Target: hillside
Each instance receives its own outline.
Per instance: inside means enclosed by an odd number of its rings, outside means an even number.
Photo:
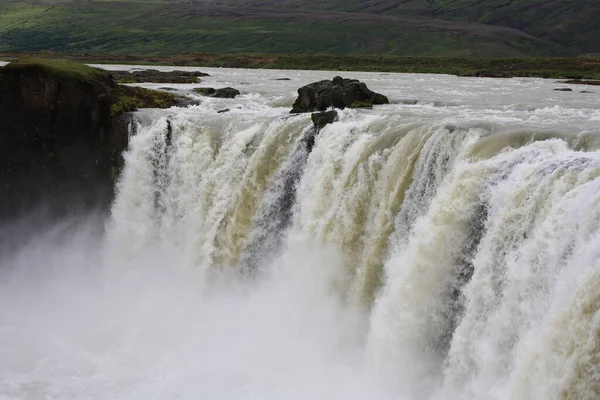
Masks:
[[[226,0],[230,4],[243,4],[247,7],[265,5],[265,3],[275,4],[282,8],[292,8],[332,10],[343,10],[351,12],[381,14],[405,17],[409,16],[433,18],[454,21],[467,21],[514,28],[546,40],[563,45],[583,53],[600,52],[600,26],[597,22],[600,18],[600,2],[593,0],[428,0],[330,0],[326,1],[308,0],[300,2],[293,0],[283,0],[266,2],[262,0],[248,0],[244,1]],[[215,2],[200,0],[194,1],[208,5]]]
[[[519,26],[530,33],[511,27],[484,24],[480,22],[498,22],[510,8],[500,7],[494,17],[474,0],[454,1],[369,1],[357,0],[341,1],[245,0],[198,1],[191,2],[151,0],[109,1],[31,0],[22,1],[0,0],[0,52],[27,52],[50,51],[69,53],[168,55],[183,53],[263,53],[284,54],[307,53],[367,55],[372,54],[427,56],[565,56],[595,52],[594,44],[576,35],[564,35],[561,42],[547,32],[534,37],[535,30],[554,20],[540,21],[536,28]],[[519,7],[535,1],[511,1]],[[486,1],[486,9],[496,1]]]

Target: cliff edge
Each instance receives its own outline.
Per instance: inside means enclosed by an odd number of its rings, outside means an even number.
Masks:
[[[34,206],[43,205],[54,213],[109,205],[112,198],[114,181],[123,163],[121,155],[128,145],[128,113],[140,107],[166,108],[184,103],[185,99],[171,94],[117,84],[109,72],[68,61],[27,59],[13,62],[0,69],[0,221],[26,212]]]

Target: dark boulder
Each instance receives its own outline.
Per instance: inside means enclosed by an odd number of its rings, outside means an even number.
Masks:
[[[140,107],[152,107],[163,108],[181,104],[181,98],[168,93],[118,85],[107,71],[63,61],[33,60],[21,60],[0,68],[0,162],[0,219],[15,215],[41,203],[72,209],[75,197],[84,206],[97,205],[106,206],[112,197],[113,185],[123,163],[121,154],[128,144],[128,125],[131,118],[128,113]]]
[[[291,113],[297,113],[317,111],[323,111],[331,107],[343,109],[347,107],[368,107],[379,104],[388,104],[389,102],[386,96],[372,91],[364,83],[357,80],[349,79],[344,79],[339,76],[330,81],[326,80],[313,83],[302,87],[298,89],[298,97],[294,103]]]
[[[229,87],[217,89],[211,88],[194,88],[193,91],[204,96],[219,98],[234,98],[240,94],[239,90]]]
[[[570,92],[574,90],[570,88],[569,88],[557,88],[552,90],[557,91]]]
[[[217,89],[213,95],[213,97],[220,98],[234,98],[241,93],[240,92],[240,91],[236,89],[230,87],[227,87],[223,88]]]
[[[194,88],[193,91],[199,94],[207,96],[211,96],[215,94],[216,90],[213,88],[208,88],[202,87],[204,88]]]
[[[311,114],[311,119],[316,129],[321,129],[328,124],[335,122],[338,118],[338,114],[336,110],[328,110],[330,111],[319,112]]]

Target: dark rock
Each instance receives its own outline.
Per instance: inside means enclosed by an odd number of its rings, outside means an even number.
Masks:
[[[593,85],[597,86],[600,85],[600,80],[588,80],[574,79],[570,79],[572,80],[568,80],[560,82],[559,83],[571,84],[588,85]]]
[[[181,98],[168,93],[118,85],[109,73],[102,70],[63,61],[26,60],[11,63],[0,69],[0,160],[0,219],[16,215],[42,203],[64,209],[72,209],[75,197],[78,203],[85,207],[96,205],[108,206],[112,197],[114,181],[118,175],[123,162],[121,155],[128,145],[128,126],[132,118],[128,113],[140,107],[168,107],[180,104]]]
[[[193,91],[202,95],[207,96],[218,98],[234,98],[241,93],[236,89],[229,87],[217,89],[211,88],[194,88]]]
[[[352,108],[372,108],[373,106],[371,102],[365,101],[354,101],[347,107]]]
[[[323,111],[331,107],[343,109],[350,106],[367,105],[388,104],[389,102],[386,96],[374,92],[367,88],[366,84],[356,80],[348,79],[344,79],[339,76],[330,81],[326,80],[313,83],[302,87],[298,89],[298,97],[294,103],[291,113],[296,113],[316,111]]]
[[[585,91],[580,91],[580,93],[594,93],[594,92],[583,90]]]
[[[216,90],[216,91],[213,95],[213,97],[220,98],[234,98],[238,95],[240,94],[239,90],[229,87],[225,87],[227,88],[221,88]]]
[[[136,71],[111,71],[110,74],[120,83],[196,83],[200,82],[199,77],[208,76],[210,74],[194,71],[172,71],[164,72],[156,70],[138,70]]]
[[[277,78],[273,80],[280,81],[289,81],[292,79],[288,78]]]
[[[193,91],[200,94],[208,96],[211,95],[215,94],[216,90],[213,88],[194,88]]]
[[[321,129],[328,124],[332,123],[338,120],[338,113],[334,110],[330,110],[330,111],[311,113],[311,119],[316,129]]]
[[[217,113],[225,113],[230,111],[230,109],[228,108],[225,109],[219,110],[218,109]]]
[[[475,78],[476,77],[480,77],[501,78],[508,78],[512,76],[510,74],[503,71],[497,70],[482,70],[474,73]]]
[[[570,88],[557,88],[552,90],[557,91],[569,92],[574,91]]]

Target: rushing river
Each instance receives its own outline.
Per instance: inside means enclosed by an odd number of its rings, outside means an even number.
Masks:
[[[198,84],[144,84],[148,87],[168,87],[202,100],[197,107],[139,111],[110,216],[95,214],[44,227],[27,221],[4,228],[0,259],[0,399],[374,399],[507,399],[596,399],[600,397],[600,90],[537,79],[492,79],[431,75],[197,68],[211,74]],[[369,110],[342,110],[337,121],[318,132],[313,149],[306,142],[314,134],[309,114],[289,115],[298,86],[337,75],[359,79],[392,102]],[[194,96],[192,87],[235,87],[243,93],[234,100]],[[572,92],[552,90],[572,86]]]

